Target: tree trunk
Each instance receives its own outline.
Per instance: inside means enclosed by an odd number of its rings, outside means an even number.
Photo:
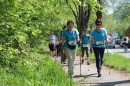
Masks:
[[[77,28],[79,32],[80,37],[82,34],[82,18],[81,14],[82,16],[82,11],[81,6],[79,6],[79,10],[78,21],[77,27],[79,28]]]
[[[85,12],[85,27],[88,28],[88,24],[91,13],[91,8],[90,4],[88,4],[88,8]]]
[[[77,11],[76,13],[72,8],[70,4],[69,6],[73,13],[75,17],[76,22],[78,31],[79,31],[79,35],[81,36],[84,28],[88,28],[88,23],[90,16],[91,8],[89,4],[88,5],[88,9],[87,10],[83,9],[82,5],[80,6],[79,4],[78,9],[77,8],[77,7],[74,1],[73,2],[73,3],[75,7],[77,10]],[[84,0],[80,0],[82,3],[83,5]],[[68,0],[66,0],[67,5],[68,4]]]
[[[102,2],[101,1],[103,0],[98,0],[99,4],[100,4],[100,8],[99,9],[96,13],[97,19],[102,19],[102,11],[101,13],[102,7]]]

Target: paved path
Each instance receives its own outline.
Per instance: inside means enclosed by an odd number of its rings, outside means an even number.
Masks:
[[[80,64],[79,57],[77,56],[75,61],[74,64],[75,65],[73,79],[74,81],[79,83],[79,86],[130,86],[130,73],[123,73],[122,71],[118,71],[110,69],[107,67],[103,66],[102,71],[102,75],[101,77],[97,77],[97,74],[95,64],[94,62],[91,62],[90,66],[86,65],[87,64],[86,60],[85,63],[81,65],[81,76],[80,73]],[[63,68],[67,74],[68,68],[66,63],[65,65],[64,63]]]

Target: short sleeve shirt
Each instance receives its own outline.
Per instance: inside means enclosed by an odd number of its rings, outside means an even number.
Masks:
[[[77,31],[77,34],[79,34],[78,30],[77,29],[73,29]]]
[[[124,42],[128,43],[129,42],[129,38],[127,37],[123,37],[122,40],[122,42]],[[126,38],[126,41],[123,40]]]
[[[90,41],[89,43],[90,39],[90,35],[88,34],[84,35],[83,35],[79,38],[83,41],[82,42],[81,46],[83,47],[83,44],[88,44],[90,47]]]
[[[50,36],[49,37],[49,41],[54,42],[55,39],[56,41],[56,36],[54,35]]]
[[[76,41],[76,37],[78,34],[76,30],[74,28],[71,34],[68,30],[67,28],[63,33],[63,37],[64,35],[66,42],[65,40],[64,47],[67,47],[68,48],[67,42],[68,43],[70,41]]]
[[[97,30],[96,29],[92,31],[91,36],[95,37],[94,38],[93,45],[93,47],[104,48],[106,47],[105,42],[105,35],[107,34],[105,30],[103,29],[102,28],[100,32],[95,31]],[[103,43],[103,44],[99,46],[95,44],[98,42],[99,42],[99,41]]]

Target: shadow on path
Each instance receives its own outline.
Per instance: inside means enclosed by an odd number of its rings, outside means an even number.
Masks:
[[[83,74],[79,75],[81,74],[78,75],[74,75],[73,78],[83,77],[86,78],[92,76],[90,77],[95,77],[97,76],[93,76],[91,75],[96,75],[98,73],[94,73],[94,74],[82,75]]]
[[[121,81],[111,82],[106,82],[108,81],[101,83],[103,82],[98,83],[100,82],[95,83],[97,82],[91,83],[82,83],[81,81],[80,85],[81,84],[84,85],[82,84],[87,85],[88,84],[92,86],[114,86],[118,85],[121,86],[121,84],[126,84],[122,86],[130,86],[130,80],[123,80],[125,81]]]

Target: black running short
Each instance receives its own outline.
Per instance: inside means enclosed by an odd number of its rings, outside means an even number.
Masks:
[[[49,46],[50,51],[55,51],[56,47],[54,44],[55,43],[50,43]]]

